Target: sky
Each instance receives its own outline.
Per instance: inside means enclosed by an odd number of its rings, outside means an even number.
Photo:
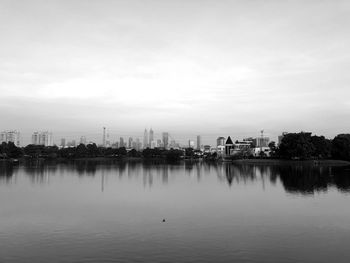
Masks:
[[[97,142],[102,141],[102,127],[106,126],[112,141],[119,140],[120,136],[142,137],[144,129],[152,127],[157,138],[164,131],[169,132],[174,139],[183,142],[200,134],[204,143],[214,144],[216,137],[230,135],[235,139],[259,135],[262,128],[273,140],[284,131],[293,132],[308,131],[331,138],[340,133],[350,132],[350,73],[350,1],[274,1],[160,0],[120,1],[94,0],[27,1],[0,0],[0,130],[18,130],[28,144],[33,131],[50,130],[58,144],[61,137],[78,138],[83,135]]]

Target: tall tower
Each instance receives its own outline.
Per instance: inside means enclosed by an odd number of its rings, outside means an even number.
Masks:
[[[152,127],[149,132],[149,146],[151,146],[151,144],[154,140],[154,130],[153,132]]]
[[[197,135],[197,150],[200,150],[201,146],[201,136],[199,135]]]
[[[143,143],[143,147],[145,150],[148,146],[148,132],[146,128],[144,131]]]
[[[162,136],[163,142],[163,147],[166,149],[168,149],[169,139],[169,133],[167,132],[163,132]]]
[[[102,143],[103,147],[106,147],[106,127],[103,127],[103,138]]]

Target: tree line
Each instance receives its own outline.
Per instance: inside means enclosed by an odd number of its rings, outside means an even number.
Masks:
[[[334,139],[328,139],[323,136],[312,135],[312,133],[306,132],[301,132],[299,133],[289,133],[283,136],[281,143],[277,147],[274,145],[269,145],[271,150],[272,156],[279,158],[288,159],[300,159],[304,160],[313,159],[333,159],[350,161],[350,134],[341,134],[337,135]]]
[[[219,156],[215,153],[207,153],[203,155],[199,154],[200,151],[189,148],[182,150],[172,149],[168,150],[157,148],[153,149],[147,148],[142,151],[137,151],[133,149],[129,151],[124,147],[118,148],[111,148],[99,147],[94,143],[86,145],[82,144],[75,147],[59,148],[56,146],[51,146],[35,145],[31,144],[24,147],[18,147],[12,142],[7,143],[3,142],[0,146],[0,158],[19,158],[23,157],[30,158],[35,158],[54,159],[58,158],[71,159],[85,158],[108,157],[122,158],[125,157],[136,157],[148,159],[164,159],[172,161],[188,158],[194,159],[200,157],[210,160],[215,160]],[[278,146],[272,141],[269,145],[271,152],[271,158],[284,159],[299,159],[303,160],[314,159],[333,159],[350,161],[350,134],[338,134],[333,140],[327,139],[323,136],[312,135],[312,133],[304,132],[298,133],[289,133],[285,135]]]

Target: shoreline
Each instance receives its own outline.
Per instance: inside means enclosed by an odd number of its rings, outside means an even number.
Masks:
[[[83,158],[76,158],[72,159],[66,158],[44,159],[46,158],[33,159],[29,158],[7,159],[0,159],[0,162],[13,163],[21,163],[33,161],[51,161],[55,162],[84,161],[110,161],[131,162],[135,161],[150,162],[162,162],[166,163],[181,162],[205,162],[216,163],[237,164],[260,165],[307,165],[330,166],[350,166],[350,161],[336,160],[327,159],[325,160],[294,160],[272,159],[246,159],[228,160],[224,161],[220,160],[191,159],[183,159],[171,161],[161,158],[154,158],[132,157],[121,157],[117,158],[113,157],[85,157]]]

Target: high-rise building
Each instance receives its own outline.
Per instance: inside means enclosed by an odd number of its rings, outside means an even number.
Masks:
[[[163,132],[162,135],[162,139],[163,147],[166,149],[168,149],[169,143],[169,133],[167,132]]]
[[[197,135],[197,150],[200,150],[201,148],[201,136],[199,135]]]
[[[38,132],[34,132],[32,136],[32,144],[36,145],[40,145],[40,133]]]
[[[143,147],[144,149],[148,147],[148,132],[146,128],[144,131],[143,143]]]
[[[224,146],[225,144],[225,137],[218,137],[217,140],[217,146]]]
[[[64,138],[61,139],[61,144],[60,145],[61,147],[65,147],[66,145],[66,139]]]
[[[32,144],[39,145],[49,146],[53,146],[53,136],[51,132],[45,131],[43,132],[34,132],[32,136]]]
[[[194,148],[195,144],[196,143],[192,140],[189,140],[188,143],[188,147],[190,148]]]
[[[106,127],[103,127],[103,131],[102,146],[105,147],[106,147]]]
[[[131,137],[129,137],[128,142],[128,148],[132,148],[133,146],[133,138]]]
[[[152,129],[152,127],[149,132],[149,147],[154,140],[154,131]]]
[[[139,138],[136,138],[136,150],[139,151],[141,150],[142,146],[142,145]]]
[[[124,138],[122,137],[120,137],[119,147],[125,147]]]
[[[81,136],[80,139],[80,144],[82,144],[86,145],[87,143],[86,137],[85,136]]]
[[[8,143],[9,142],[13,142],[18,148],[20,145],[20,132],[14,130],[12,131],[5,131],[1,132],[0,137],[0,141]]]
[[[255,147],[259,148],[260,147],[268,147],[269,141],[270,141],[269,137],[258,137],[253,140],[253,141],[255,145]]]

